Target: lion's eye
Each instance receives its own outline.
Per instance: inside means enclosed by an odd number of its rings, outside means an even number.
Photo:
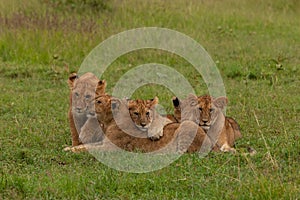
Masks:
[[[202,111],[202,108],[200,106],[199,110]]]
[[[97,104],[101,104],[102,102],[99,100],[96,101]]]
[[[149,110],[147,113],[146,111],[146,115],[149,116],[150,114]]]
[[[76,92],[75,95],[77,98],[79,95],[79,93]]]
[[[212,108],[208,110],[211,112],[213,112],[215,110]]]
[[[138,116],[140,114],[138,112],[134,112],[134,115]]]
[[[90,99],[91,97],[91,95],[86,95],[85,97],[86,99]]]

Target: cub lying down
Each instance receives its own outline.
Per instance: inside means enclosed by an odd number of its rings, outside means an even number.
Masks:
[[[157,115],[153,120],[153,121],[157,120],[161,123],[156,124],[155,130],[163,129],[163,137],[156,141],[149,140],[140,130],[136,128],[138,124],[132,122],[130,110],[132,107],[129,102],[129,107],[126,106],[128,105],[125,101],[114,99],[113,102],[113,107],[115,107],[112,112],[115,118],[112,123],[110,127],[106,130],[105,134],[108,139],[116,145],[121,148],[128,151],[132,151],[151,152],[155,151],[160,152],[175,152],[182,153],[186,151],[189,152],[194,152],[200,149],[204,140],[205,140],[206,136],[203,130],[194,123],[190,121],[186,121],[181,124],[177,123],[170,123],[168,119],[166,124],[164,121],[167,119]],[[134,107],[144,107],[138,104],[144,104],[144,102],[136,100]],[[206,142],[209,142],[209,149],[211,146],[210,142],[208,137]],[[140,112],[144,112],[146,110],[141,109]],[[97,113],[97,115],[101,115],[101,113]],[[128,113],[128,108],[129,110],[129,116]]]
[[[171,123],[167,119],[155,114],[151,124],[146,128],[141,129],[140,120],[132,119],[132,114],[137,116],[136,109],[141,113],[143,112],[147,113],[148,109],[146,105],[149,103],[153,106],[157,104],[157,99],[149,100],[145,101],[141,100],[130,100],[130,101],[113,98],[108,95],[100,95],[95,100],[95,107],[94,112],[96,113],[97,119],[102,130],[102,134],[105,136],[102,142],[95,144],[89,144],[81,145],[67,149],[75,152],[89,150],[101,150],[105,151],[110,150],[119,150],[121,149],[129,151],[152,152],[164,153],[169,152],[178,152],[176,153],[203,151],[208,152],[211,148],[211,142],[202,129],[198,127],[198,125],[191,121],[185,121],[180,124],[178,123]],[[163,136],[158,140],[154,141],[148,138],[148,133],[143,130],[146,129],[152,129],[155,121],[158,122],[154,130],[163,130]],[[81,134],[85,134],[83,128]]]
[[[172,121],[167,118],[163,117],[158,113],[156,112],[155,108],[158,103],[158,99],[156,96],[154,99],[148,100],[128,100],[127,103],[130,116],[131,119],[136,127],[147,135],[147,137],[153,140],[157,140],[161,137],[163,136],[163,127],[171,122]]]
[[[131,128],[127,131],[131,134],[138,133],[137,137],[149,138],[153,140],[157,140],[163,136],[163,127],[167,124],[172,123],[168,118],[163,117],[156,112],[155,107],[158,103],[158,99],[156,96],[154,99],[148,100],[130,100],[126,101],[126,108],[125,112],[129,114],[130,118],[127,116],[125,116],[129,118],[128,123],[135,125],[126,127],[128,124],[125,124],[124,130],[127,130],[128,127]],[[92,101],[89,107],[88,107],[90,119],[86,123],[79,136],[80,139],[84,144],[97,142],[100,140],[95,140],[96,138],[100,138],[100,135],[107,131],[108,124],[113,120],[113,114],[111,110],[112,99],[109,95],[105,94],[97,97],[93,103]],[[99,123],[91,116],[95,116],[95,111],[96,111],[98,118]],[[99,87],[95,90],[101,89],[101,85],[99,82]],[[103,129],[100,132],[99,129]],[[123,119],[120,121],[124,121]]]
[[[194,95],[190,94],[186,99],[180,101],[177,97],[173,98],[174,112],[174,118],[178,120],[178,121],[187,120],[187,119],[193,121],[199,125],[206,133],[210,138],[213,144],[215,144],[213,150],[217,151],[220,150],[226,152],[235,152],[235,149],[233,148],[235,140],[242,137],[239,127],[237,123],[233,118],[227,117],[223,114],[222,109],[226,106],[228,101],[226,97],[214,98],[208,95],[200,96],[198,97]],[[191,110],[185,108],[191,105]]]

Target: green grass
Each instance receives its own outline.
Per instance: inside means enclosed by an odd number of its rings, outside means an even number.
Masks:
[[[299,79],[300,75],[300,3],[296,0],[278,0],[174,1],[116,1],[89,0],[84,5],[78,1],[48,1],[44,0],[12,1],[0,0],[0,131],[0,199],[172,199],[297,199],[300,195],[300,173],[299,169],[300,143],[299,127],[300,99]],[[185,155],[170,165],[160,170],[142,174],[136,174],[117,171],[102,164],[88,153],[76,154],[62,152],[63,148],[71,144],[67,116],[69,91],[66,81],[69,73],[78,70],[82,61],[93,48],[111,35],[130,29],[145,26],[153,26],[169,28],[179,31],[193,38],[205,48],[217,64],[223,79],[229,101],[227,113],[238,121],[241,127],[243,138],[236,143],[239,152],[245,151],[243,145],[250,145],[259,152],[254,156],[212,153],[202,159],[195,155]],[[108,83],[108,91],[111,92],[116,81],[127,71],[137,65],[153,62],[161,63],[173,67],[185,76],[200,95],[207,91],[200,74],[195,74],[190,64],[178,56],[158,50],[141,50],[124,55],[116,60],[103,75]],[[161,103],[170,111],[172,93],[162,87],[154,86],[146,86],[135,92],[134,97],[151,98],[158,94]]]

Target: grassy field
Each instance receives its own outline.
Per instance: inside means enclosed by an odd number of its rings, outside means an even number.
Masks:
[[[234,0],[192,1],[168,0],[141,1],[135,0],[126,1],[90,0],[85,1],[67,0],[29,0],[25,1],[9,0],[0,0],[0,153],[0,199],[299,199],[300,195],[300,117],[300,2],[296,0]],[[202,159],[196,155],[185,155],[170,165],[160,170],[148,173],[137,174],[117,171],[102,164],[88,153],[76,154],[64,152],[63,148],[71,144],[71,140],[67,117],[69,88],[66,81],[69,73],[78,70],[83,60],[94,47],[110,36],[129,29],[149,26],[169,28],[183,33],[193,38],[203,46],[212,57],[219,69],[225,85],[229,104],[227,114],[235,118],[240,124],[243,136],[237,143],[238,154],[212,153]],[[201,76],[194,73],[190,64],[178,56],[158,50],[141,50],[124,55],[114,62],[103,76],[108,81],[108,92],[111,92],[116,81],[127,71],[137,65],[153,62],[160,63],[170,66],[182,73],[191,83],[199,95],[207,92]],[[170,111],[172,94],[166,89],[156,86],[148,86],[139,89],[133,96],[144,98],[151,98],[156,95],[160,97],[160,103]],[[244,145],[251,145],[258,153],[254,156],[242,154]]]

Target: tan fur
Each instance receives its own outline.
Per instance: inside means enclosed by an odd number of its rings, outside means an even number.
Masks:
[[[129,100],[128,103],[128,107],[130,116],[134,124],[140,131],[145,132],[145,134],[149,138],[153,140],[157,140],[161,137],[163,136],[163,129],[164,125],[165,125],[172,122],[168,119],[169,118],[163,117],[156,112],[155,108],[158,103],[158,99],[156,96],[154,99],[148,100],[140,100],[142,99],[134,100]]]
[[[186,119],[191,120],[198,124],[207,134],[215,145],[213,149],[216,151],[220,150],[225,151],[235,152],[235,149],[233,148],[235,140],[242,137],[239,127],[237,123],[233,118],[227,117],[222,113],[222,109],[227,105],[227,98],[225,97],[214,98],[210,96],[206,95],[198,97],[194,95],[189,95],[188,98],[181,101],[175,105],[174,115],[177,119],[186,120]],[[184,107],[185,112],[181,112]],[[173,99],[173,105],[174,103],[174,98]]]
[[[89,117],[86,122],[81,129],[79,136],[80,141],[84,144],[100,142],[103,140],[103,131],[101,125],[98,121],[96,117]]]
[[[89,116],[83,127],[81,129],[79,136],[79,138],[82,143],[82,144],[70,147],[67,147],[63,149],[66,151],[79,152],[86,151],[89,146],[95,147],[99,145],[100,143],[102,146],[102,141],[104,137],[104,134],[108,124],[113,120],[113,115],[111,111],[111,96],[107,94],[102,94],[94,99],[94,100],[89,102],[87,109],[87,115]],[[99,90],[103,90],[101,88],[101,84],[98,83],[98,85],[96,89],[96,93],[99,94]],[[96,115],[96,113],[103,113],[100,115]],[[104,126],[105,123],[105,128]]]
[[[102,89],[97,91],[100,93],[105,93],[106,81],[101,81],[93,74],[88,72],[80,77],[78,77],[76,73],[71,73],[68,80],[68,84],[70,89],[70,104],[68,113],[70,129],[72,138],[72,146],[75,146],[81,144],[78,133],[81,129],[87,120],[87,115],[86,111],[89,100],[90,102],[95,96],[95,89],[99,81],[102,85]]]
[[[79,135],[79,137],[83,144],[94,143],[102,141],[104,137],[104,134],[108,125],[113,119],[113,115],[111,111],[111,96],[107,94],[103,94],[95,98],[95,100],[91,101],[88,107],[89,118],[88,119],[84,126],[83,126]],[[100,114],[95,114],[97,113],[102,113]]]
[[[187,121],[180,124],[178,123],[170,123],[162,126],[164,135],[160,140],[155,141],[148,139],[144,131],[141,131],[131,119],[127,100],[120,100],[115,98],[111,98],[107,95],[102,95],[95,99],[95,111],[97,114],[97,118],[101,126],[106,138],[102,142],[100,146],[98,142],[95,146],[90,144],[67,149],[76,152],[87,149],[91,150],[93,148],[104,150],[118,149],[113,147],[115,144],[115,146],[128,151],[132,151],[151,152],[155,151],[160,152],[176,152],[180,153],[187,152],[195,152],[200,150],[203,142],[207,145],[202,149],[210,150],[211,146],[210,141],[202,129],[198,127],[198,125],[191,121]],[[136,100],[135,103],[145,104],[141,101]],[[97,104],[97,99],[102,99],[101,103]],[[107,106],[111,104],[113,106]]]
[[[168,114],[164,117],[166,117],[173,122],[178,122],[176,123],[181,122],[172,114]]]

